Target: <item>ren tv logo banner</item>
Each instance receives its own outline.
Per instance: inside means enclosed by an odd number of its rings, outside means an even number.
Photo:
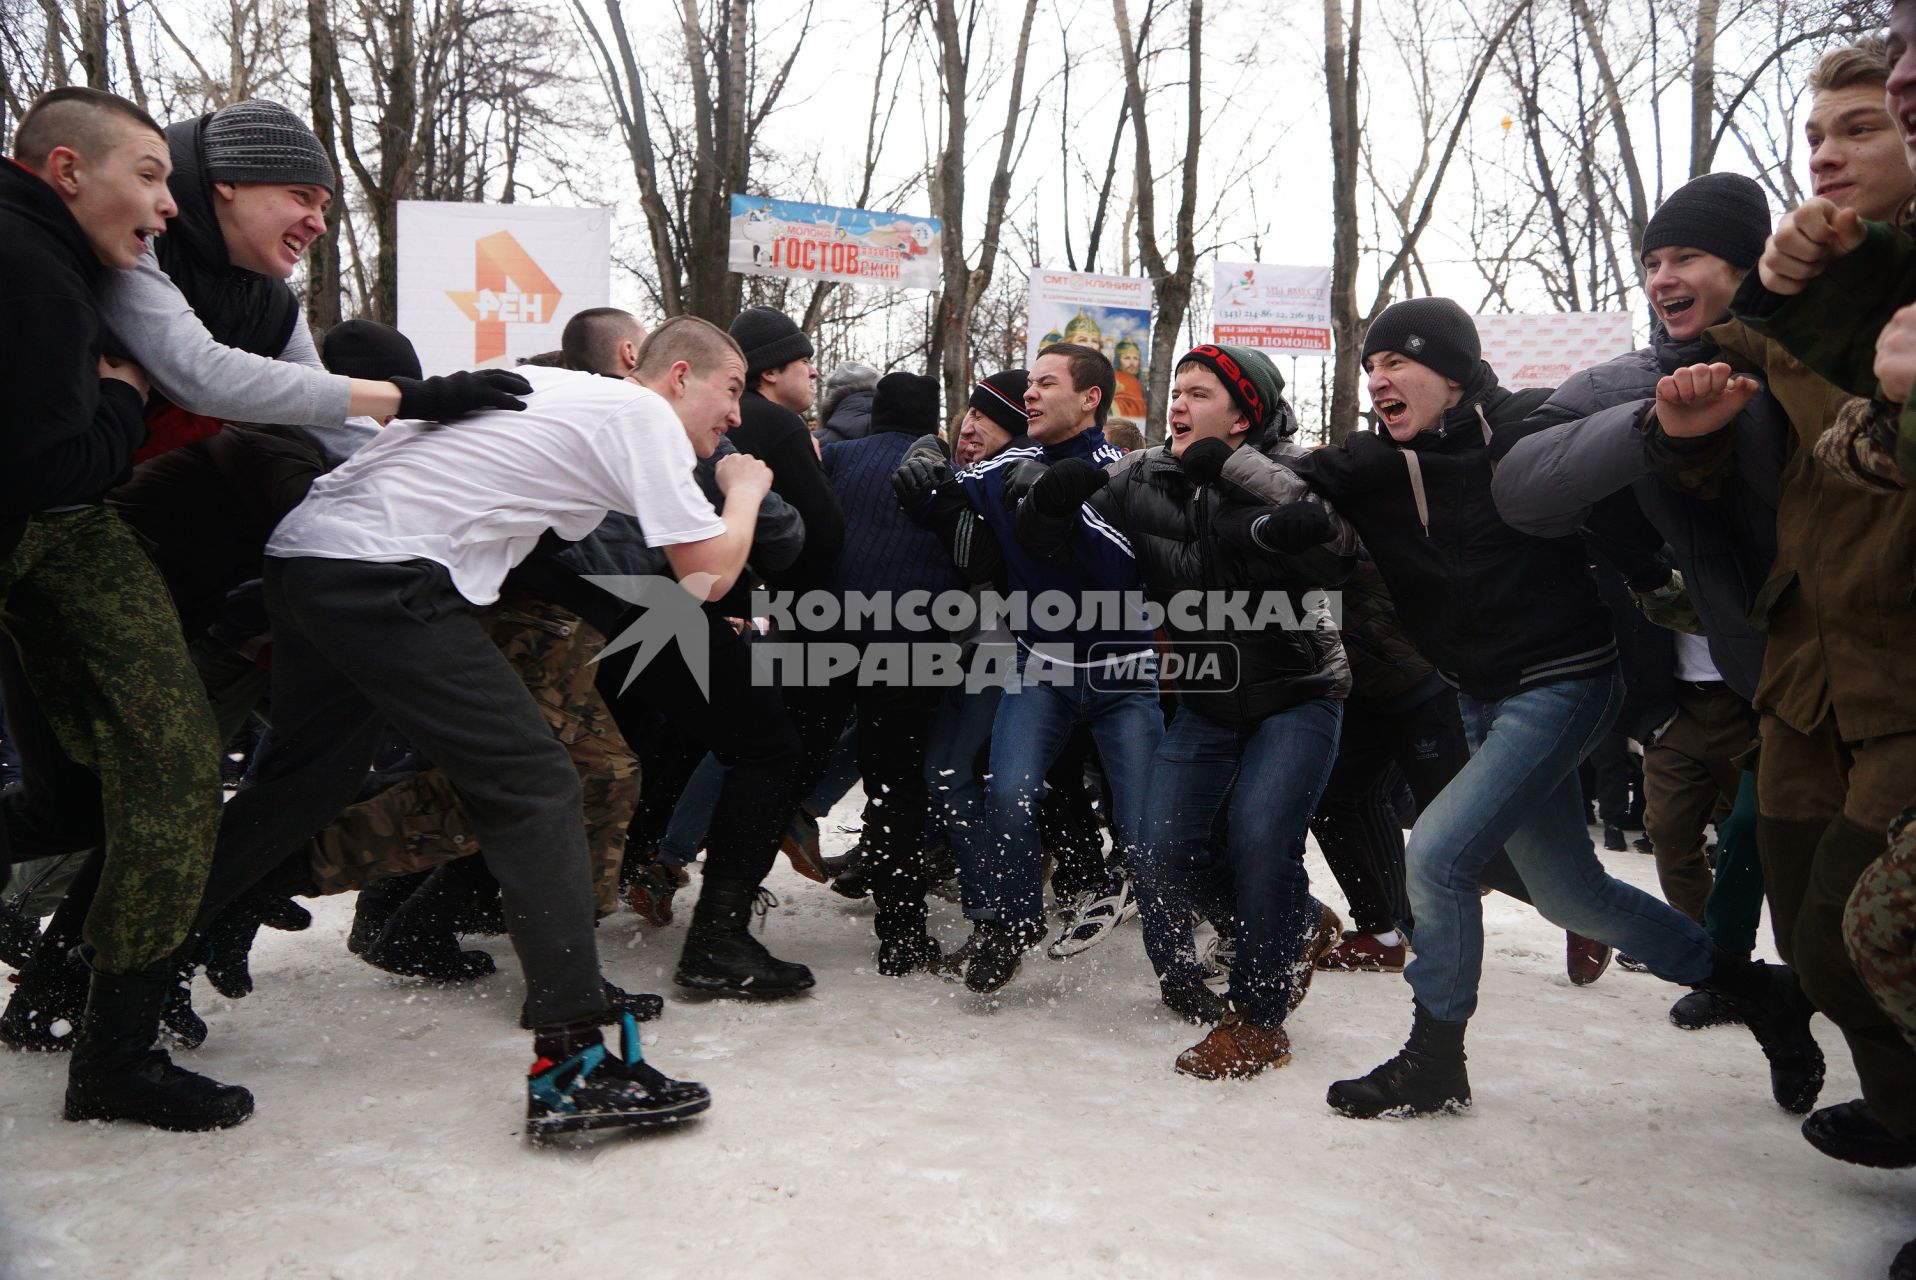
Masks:
[[[485,365],[511,365],[524,358],[558,348],[566,321],[580,311],[610,302],[610,218],[608,210],[402,201],[399,212],[398,327],[412,339],[428,375]]]

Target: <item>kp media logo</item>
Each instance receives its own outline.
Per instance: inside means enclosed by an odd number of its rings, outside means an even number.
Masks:
[[[448,297],[475,323],[474,364],[482,364],[505,356],[507,349],[507,325],[515,323],[547,324],[555,317],[563,294],[510,232],[501,231],[475,241],[475,288],[470,291],[446,291]]]

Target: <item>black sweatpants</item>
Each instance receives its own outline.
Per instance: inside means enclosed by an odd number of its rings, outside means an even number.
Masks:
[[[823,777],[838,739],[854,714],[857,718],[857,758],[867,800],[864,842],[869,854],[867,869],[877,914],[875,926],[880,938],[911,937],[925,926],[925,867],[923,836],[929,798],[923,767],[931,723],[942,689],[881,685],[859,687],[856,669],[824,685],[791,687],[784,691],[785,702],[808,753],[802,795]]]
[[[1405,841],[1400,819],[1390,802],[1401,774],[1421,810],[1428,807],[1470,759],[1455,692],[1443,687],[1429,698],[1400,713],[1383,713],[1354,699],[1347,702],[1337,758],[1310,827],[1350,907],[1356,931],[1377,934],[1413,924],[1405,881]],[[1506,854],[1501,851],[1484,866],[1478,883],[1528,903],[1531,898]]]
[[[239,793],[225,809],[201,925],[267,874],[355,799],[388,722],[428,754],[457,790],[479,838],[486,864],[502,886],[508,928],[528,985],[522,1025],[538,1027],[596,1020],[607,1007],[595,944],[591,876],[577,772],[522,680],[484,630],[443,566],[422,560],[391,564],[313,558],[267,559],[264,585],[273,627],[273,731],[258,763],[255,785]]]
[[[708,751],[729,767],[705,839],[704,882],[753,889],[763,881],[775,861],[782,836],[806,791],[803,748],[777,688],[753,683],[750,643],[724,618],[707,609],[708,690],[703,692],[675,644],[655,654],[630,687],[622,690],[637,650],[625,649],[602,660],[597,685],[629,745],[641,754],[644,787],[629,830],[634,841],[655,846],[664,838],[672,812],[694,768]]]

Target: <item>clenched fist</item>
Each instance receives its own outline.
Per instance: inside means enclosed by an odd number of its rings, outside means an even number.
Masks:
[[[1735,373],[1727,363],[1688,365],[1660,379],[1656,386],[1655,413],[1657,422],[1666,436],[1674,438],[1695,438],[1711,434],[1729,425],[1762,389],[1754,379]]]
[[[757,457],[743,453],[733,453],[719,460],[715,468],[715,479],[721,492],[728,498],[762,500],[770,490],[773,478],[771,469]]]
[[[1874,370],[1883,398],[1900,405],[1908,400],[1912,384],[1916,379],[1916,304],[1899,309],[1877,337]]]
[[[1862,220],[1854,210],[1840,209],[1828,199],[1813,198],[1784,216],[1769,239],[1757,266],[1762,285],[1772,293],[1794,296],[1825,271],[1831,261],[1860,247],[1865,237]]]

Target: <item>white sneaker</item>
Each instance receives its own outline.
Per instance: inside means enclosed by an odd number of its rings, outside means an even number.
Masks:
[[[1083,952],[1105,940],[1116,927],[1137,914],[1137,906],[1129,877],[1115,874],[1104,886],[1085,891],[1076,897],[1060,933],[1046,948],[1046,954],[1053,959],[1062,960]]]
[[[1206,943],[1200,962],[1204,969],[1203,981],[1214,990],[1222,991],[1229,986],[1232,965],[1234,961],[1235,939],[1221,935],[1213,935]]]

